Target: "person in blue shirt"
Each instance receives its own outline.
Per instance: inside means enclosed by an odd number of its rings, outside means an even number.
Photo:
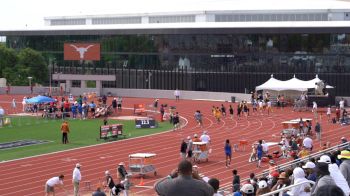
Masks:
[[[91,100],[91,103],[89,105],[92,117],[93,118],[95,118],[95,111],[96,105],[93,100],[92,102]]]
[[[259,167],[260,169],[261,165],[261,162],[263,153],[262,140],[259,140],[259,143],[257,147],[257,151],[258,163],[257,167]]]
[[[76,119],[77,115],[77,104],[73,103],[71,107],[71,110],[73,119]]]
[[[78,108],[77,106],[79,114],[81,119],[83,118],[82,115],[83,107],[82,109],[82,104],[78,104]]]
[[[226,168],[228,168],[229,164],[230,166],[232,155],[232,147],[228,138],[225,143],[224,150],[225,150],[226,160]]]

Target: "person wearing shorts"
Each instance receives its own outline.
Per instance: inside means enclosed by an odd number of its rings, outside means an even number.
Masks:
[[[258,162],[257,167],[259,167],[260,169],[261,165],[261,162],[263,153],[262,140],[259,140],[259,143],[257,147],[257,154]]]
[[[67,192],[64,187],[63,181],[64,177],[65,176],[61,174],[60,176],[53,177],[48,180],[45,185],[45,195],[48,196],[49,196],[51,192],[53,196],[54,194],[55,196],[55,186],[59,186],[60,187],[67,193]]]
[[[226,168],[228,168],[229,164],[230,166],[232,155],[232,147],[228,138],[225,143],[225,148],[224,146],[226,161]]]

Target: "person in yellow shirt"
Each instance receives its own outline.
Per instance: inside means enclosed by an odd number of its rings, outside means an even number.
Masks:
[[[309,155],[310,153],[310,151],[304,147],[303,148],[298,154],[298,157],[301,158],[303,158]]]
[[[68,139],[68,135],[69,131],[70,131],[69,126],[67,121],[64,121],[61,125],[62,139],[62,143],[65,144],[69,143]]]

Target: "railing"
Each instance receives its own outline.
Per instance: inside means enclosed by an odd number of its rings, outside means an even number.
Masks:
[[[345,142],[347,143],[343,143],[324,150],[319,151],[315,153],[311,154],[306,157],[295,160],[294,160],[287,162],[281,164],[276,167],[278,171],[279,170],[284,170],[287,168],[291,167],[292,163],[294,165],[303,162],[308,161],[312,158],[322,156],[322,155],[339,149],[340,148],[348,147],[350,144],[350,142]],[[220,190],[224,190],[226,193],[228,190],[232,191],[232,187],[231,183],[228,183],[221,187]],[[257,175],[256,174],[256,178],[267,176],[269,172],[268,168],[267,170],[263,170],[263,172]],[[245,182],[249,180],[249,178],[244,178],[246,179],[241,180],[241,182]]]
[[[313,181],[306,181],[304,182],[303,182],[291,185],[287,187],[282,188],[268,193],[261,195],[262,196],[271,196],[275,194],[280,194],[278,193],[284,192],[290,190],[295,187],[299,186],[303,184],[309,183],[313,185],[316,183]],[[290,196],[294,196],[294,195],[289,193]]]

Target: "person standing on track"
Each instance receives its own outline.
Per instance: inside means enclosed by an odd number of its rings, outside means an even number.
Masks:
[[[117,99],[115,98],[113,98],[112,103],[112,107],[115,113],[117,112]]]
[[[259,144],[257,146],[257,154],[258,162],[257,167],[259,168],[261,167],[261,163],[263,152],[262,140],[259,140]]]
[[[67,190],[64,187],[63,181],[64,177],[65,176],[61,174],[60,176],[50,178],[46,183],[45,186],[45,196],[49,196],[51,192],[53,196],[55,196],[55,186],[57,186],[65,191],[68,196]]]
[[[225,143],[224,149],[226,158],[226,168],[228,168],[231,162],[232,154],[232,147],[228,138]]]
[[[121,96],[118,96],[117,103],[118,112],[119,111],[123,110],[122,109],[122,101],[123,101]]]
[[[233,120],[234,114],[234,110],[231,104],[229,107],[229,111],[231,120]]]
[[[65,144],[69,143],[68,138],[68,134],[70,131],[69,126],[67,121],[64,121],[61,125],[62,139],[62,143]]]
[[[222,103],[221,105],[221,112],[224,117],[226,117],[226,108]]]
[[[180,128],[180,118],[178,112],[176,112],[175,116],[173,118],[173,123],[174,127],[173,131],[178,130],[176,129]]]
[[[200,111],[201,110],[197,110],[194,115],[194,117],[196,121],[198,124],[198,126],[203,127],[202,119],[202,115]]]
[[[176,101],[179,101],[180,97],[180,92],[177,88],[174,92],[174,95],[176,99]]]
[[[11,105],[13,112],[13,113],[17,113],[16,108],[16,101],[17,100],[13,99]]]
[[[190,135],[189,137],[188,135],[187,140],[187,160],[191,162],[192,162],[193,148],[193,142]]]
[[[186,158],[187,145],[185,141],[185,139],[183,139],[181,144],[180,151],[180,155],[182,160],[185,160]]]
[[[74,188],[74,196],[78,196],[79,194],[79,187],[81,180],[81,174],[80,169],[81,165],[78,163],[77,163],[75,168],[74,168],[72,177],[72,181]]]

